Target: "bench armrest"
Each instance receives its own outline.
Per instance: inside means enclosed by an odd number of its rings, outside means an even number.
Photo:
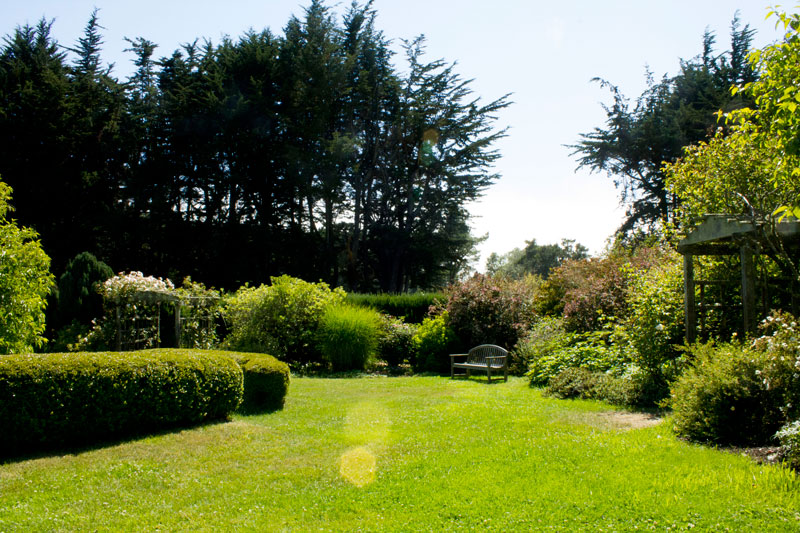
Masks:
[[[469,354],[450,354],[450,356],[451,358],[456,357],[465,357]]]

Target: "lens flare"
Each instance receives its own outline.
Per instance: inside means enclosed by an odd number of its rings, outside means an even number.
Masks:
[[[366,486],[374,481],[376,473],[377,460],[373,453],[364,447],[358,447],[349,450],[342,455],[340,462],[340,475],[348,482],[360,488]]]

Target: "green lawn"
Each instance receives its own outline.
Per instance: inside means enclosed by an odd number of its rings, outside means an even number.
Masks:
[[[377,530],[419,531],[464,529],[594,531],[666,530],[719,531],[800,531],[800,480],[786,469],[756,465],[747,458],[677,441],[664,423],[644,429],[621,429],[601,403],[549,400],[518,378],[499,384],[432,377],[292,380],[284,411],[264,415],[238,416],[230,422],[141,439],[75,454],[0,464],[0,531],[141,531],[256,530],[260,531]]]

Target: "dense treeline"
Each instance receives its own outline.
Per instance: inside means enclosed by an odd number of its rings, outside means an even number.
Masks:
[[[74,48],[63,48],[51,37],[51,23],[20,27],[6,38],[0,56],[0,176],[15,189],[16,218],[38,231],[58,273],[75,254],[88,250],[117,269],[134,269],[179,278],[186,275],[225,288],[283,273],[340,284],[352,289],[395,291],[440,285],[454,278],[475,245],[464,206],[496,179],[490,168],[498,156],[491,144],[505,133],[494,128],[495,112],[508,105],[507,96],[483,105],[451,65],[439,60],[426,63],[422,38],[407,42],[402,73],[394,65],[388,39],[375,27],[376,12],[355,2],[339,21],[321,1],[313,0],[302,19],[293,17],[278,36],[265,29],[217,44],[193,42],[157,61],[155,44],[141,37],[129,40],[136,70],[130,78],[120,82],[101,61],[102,29],[95,11]]]

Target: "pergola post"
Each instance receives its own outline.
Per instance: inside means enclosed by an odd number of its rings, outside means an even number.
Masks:
[[[684,295],[685,317],[685,334],[687,343],[692,343],[696,341],[696,328],[697,320],[695,294],[695,289],[693,263],[693,256],[689,253],[683,254],[684,280]]]
[[[741,269],[741,292],[742,306],[743,326],[745,335],[754,334],[756,330],[755,296],[755,275],[753,259],[753,251],[749,246],[744,245],[740,247]]]
[[[177,348],[181,348],[181,306],[180,302],[174,302],[175,331],[175,339],[176,337],[175,345]]]

